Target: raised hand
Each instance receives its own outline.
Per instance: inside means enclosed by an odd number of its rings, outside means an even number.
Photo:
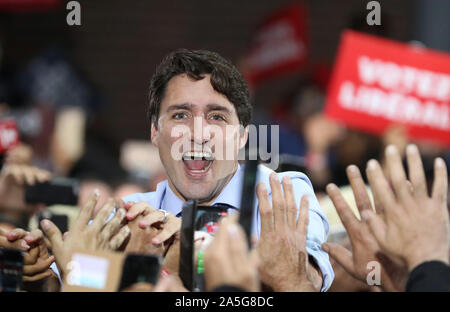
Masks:
[[[130,228],[122,223],[125,218],[126,213],[123,207],[123,202],[110,198],[104,206],[98,212],[90,225],[88,225],[89,221],[92,217],[94,209],[99,197],[98,191],[94,193],[80,210],[79,215],[72,228],[64,239],[58,228],[50,220],[42,220],[41,225],[49,239],[51,243],[53,253],[59,270],[63,276],[72,250],[76,249],[85,250],[118,250],[130,235]],[[107,224],[106,221],[114,209],[116,209],[116,214]]]
[[[330,183],[327,187],[327,191],[346,230],[351,243],[352,252],[339,244],[331,243],[323,243],[322,248],[353,277],[365,283],[367,282],[368,275],[373,268],[367,265],[373,261],[379,262],[381,268],[381,287],[386,291],[402,291],[405,287],[407,276],[407,271],[402,263],[381,254],[380,248],[376,240],[373,236],[366,222],[358,220],[343,197],[337,186]],[[365,211],[374,211],[366,189],[366,187],[359,170],[354,164],[347,168],[347,175],[351,185],[358,210],[361,214]],[[384,213],[376,203],[375,208],[378,214]]]
[[[387,254],[398,257],[405,261],[410,271],[418,265],[427,261],[436,260],[449,264],[449,249],[450,241],[449,218],[447,206],[448,179],[445,162],[440,158],[435,159],[434,168],[434,179],[431,197],[428,193],[423,167],[419,152],[415,145],[408,145],[406,153],[409,172],[409,184],[403,168],[402,161],[397,149],[391,145],[386,148],[386,161],[388,175],[393,187],[390,188],[381,168],[374,159],[369,162],[367,172],[374,195],[383,207],[384,213],[381,217],[368,210],[361,215],[369,224],[372,232],[382,250]]]
[[[321,277],[319,281],[307,272],[312,269],[308,261],[308,255],[306,249],[306,241],[308,221],[308,196],[302,196],[300,211],[298,221],[297,218],[297,210],[292,183],[289,177],[284,177],[282,181],[284,193],[276,175],[272,174],[270,177],[270,183],[272,191],[272,208],[271,206],[267,190],[263,183],[257,184],[257,194],[261,219],[261,234],[257,248],[259,259],[259,273],[262,282],[271,287],[276,291],[319,291],[322,283]]]

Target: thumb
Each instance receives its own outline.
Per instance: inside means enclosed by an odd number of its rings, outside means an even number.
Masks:
[[[62,236],[61,232],[60,231],[56,225],[51,221],[46,219],[45,219],[41,221],[41,226],[44,231],[45,235],[47,236],[50,241],[53,250],[55,251],[60,249],[63,243]]]

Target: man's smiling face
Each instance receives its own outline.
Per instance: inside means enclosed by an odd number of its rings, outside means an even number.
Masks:
[[[152,141],[159,149],[160,157],[168,175],[170,186],[175,193],[185,199],[197,199],[203,202],[208,202],[214,199],[230,179],[237,168],[237,158],[239,150],[245,145],[247,138],[247,131],[239,131],[240,122],[234,106],[225,96],[215,91],[210,82],[210,75],[205,75],[204,79],[196,80],[185,74],[175,76],[168,82],[164,97],[161,103],[158,124],[152,124]]]

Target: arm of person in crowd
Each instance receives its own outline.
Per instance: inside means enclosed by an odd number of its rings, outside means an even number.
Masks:
[[[404,264],[398,259],[393,259],[382,253],[376,240],[373,236],[366,222],[358,220],[345,200],[338,188],[334,183],[327,186],[327,191],[346,230],[351,243],[351,251],[338,244],[332,243],[323,243],[322,248],[328,252],[332,258],[346,270],[351,275],[355,278],[365,283],[372,268],[370,264],[373,260],[381,264],[381,286],[384,291],[404,291],[408,272]],[[358,168],[355,165],[347,166],[347,175],[351,185],[357,208],[360,213],[367,210],[374,211],[363,179]],[[378,203],[375,206],[376,213],[380,215],[384,214]]]
[[[244,233],[241,227],[237,223],[237,214],[222,219],[218,230],[214,239],[205,251],[204,258],[205,274],[204,272],[206,291],[228,291],[232,290],[249,291],[254,292],[259,291],[259,282],[256,261],[256,256],[251,257],[248,248]]]
[[[28,232],[20,228],[7,232],[0,229],[0,247],[18,249],[23,251],[24,255],[24,263],[22,279],[23,281],[23,290],[28,291],[57,291],[59,290],[57,277],[50,268],[50,265],[54,262],[54,257],[50,255],[44,241],[42,232],[39,230]]]
[[[308,196],[302,196],[299,215],[297,220],[297,209],[292,182],[288,176],[282,179],[284,195],[276,174],[271,174],[270,183],[272,191],[272,208],[269,201],[269,197],[265,184],[260,182],[257,186],[257,194],[261,219],[261,233],[257,248],[259,259],[259,270],[261,281],[276,291],[319,291],[322,285],[322,279],[317,269],[309,264],[306,248],[306,242],[308,222]]]
[[[71,229],[65,237],[64,240],[60,231],[50,220],[42,220],[41,225],[51,244],[51,248],[62,279],[64,278],[71,251],[75,249],[96,251],[97,250],[118,250],[127,240],[130,234],[130,230],[128,226],[123,223],[125,218],[126,212],[123,208],[123,202],[110,198],[95,216],[91,224],[87,225],[92,216],[100,194],[95,190],[85,205],[81,208],[77,219]],[[118,209],[115,215],[107,224],[106,222],[114,209]]]
[[[180,232],[181,226],[181,219],[176,217],[171,213],[169,211],[166,219],[163,211],[154,208],[148,204],[144,202],[134,203],[130,202],[125,204],[125,209],[127,209],[126,217],[129,222],[133,221],[139,216],[143,216],[139,222],[139,226],[143,229],[156,225],[163,229],[152,239],[152,243],[155,245],[165,244],[165,246],[168,246],[167,242],[172,239]]]
[[[423,166],[417,146],[408,144],[406,155],[409,172],[409,184],[403,167],[401,158],[397,148],[391,145],[387,147],[385,153],[388,177],[392,185],[392,190],[378,162],[374,160],[369,161],[368,168],[369,179],[374,195],[384,210],[384,217],[378,215],[369,210],[363,211],[362,216],[369,224],[370,228],[382,251],[389,255],[400,258],[407,264],[408,269],[411,273],[422,264],[429,262],[439,262],[446,266],[448,272],[450,239],[449,220],[447,204],[448,178],[445,162],[440,158],[435,159],[434,168],[434,179],[431,196],[428,193]],[[441,279],[435,282],[436,288],[449,290],[445,275],[441,275]]]

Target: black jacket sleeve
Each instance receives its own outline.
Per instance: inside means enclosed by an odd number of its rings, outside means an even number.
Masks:
[[[416,267],[411,271],[406,287],[406,292],[450,292],[450,266],[442,262],[438,261],[429,261],[421,264]]]

